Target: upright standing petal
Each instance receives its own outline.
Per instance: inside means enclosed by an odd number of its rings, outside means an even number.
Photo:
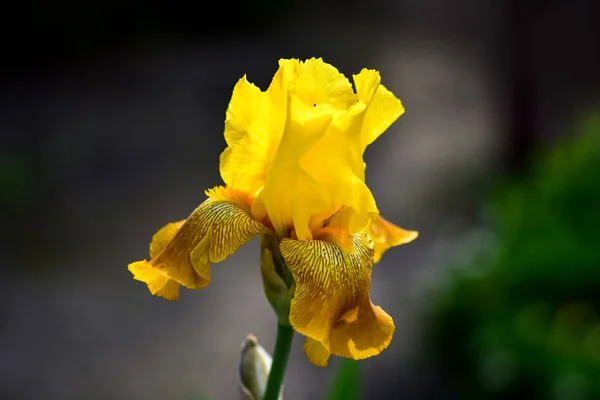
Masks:
[[[336,125],[331,127],[326,136],[307,152],[301,161],[302,168],[309,176],[329,193],[331,201],[330,215],[344,209],[344,221],[345,227],[350,233],[354,233],[365,226],[371,214],[377,214],[378,210],[373,196],[364,180],[364,163],[362,159],[364,149],[360,144],[358,133],[359,126],[354,126],[360,123],[352,120],[361,118],[360,114],[364,112],[365,106],[359,103],[345,116],[346,122],[336,120]],[[339,124],[348,124],[344,127],[340,127]]]
[[[288,236],[290,228],[295,227],[297,236],[302,239],[311,238],[308,224],[311,215],[327,210],[330,206],[329,194],[301,168],[299,162],[301,157],[319,140],[323,137],[331,121],[331,109],[326,106],[313,107],[303,103],[296,95],[289,98],[288,117],[283,135],[273,162],[268,171],[264,189],[259,193],[256,202],[263,205],[277,233],[283,237]]]
[[[360,359],[378,354],[390,344],[394,329],[393,320],[381,309],[370,302],[370,281],[373,259],[373,243],[364,230],[345,240],[338,238],[339,233],[325,230],[320,236],[326,240],[299,241],[290,239],[282,240],[280,246],[281,252],[296,282],[295,295],[291,302],[290,321],[295,330],[309,338],[305,349],[310,360],[317,365],[325,365],[328,353],[349,358]]]
[[[255,235],[270,232],[268,228],[255,220],[249,215],[250,199],[245,193],[222,187],[218,187],[206,192],[209,198],[202,203],[179,228],[168,244],[149,261],[140,261],[130,264],[129,268],[136,279],[146,282],[152,294],[158,294],[158,276],[169,279],[190,289],[199,289],[208,285],[210,280],[210,262],[216,263],[222,261]],[[155,242],[162,242],[164,238],[162,232],[173,232],[168,225],[155,235]]]
[[[360,74],[354,76],[357,93],[354,102],[345,113],[336,115],[327,133],[301,160],[302,167],[312,178],[329,192],[333,206],[331,213],[344,209],[344,221],[346,229],[352,233],[364,228],[372,217],[379,213],[373,196],[365,182],[365,166],[363,157],[366,147],[382,133],[403,113],[404,109],[400,101],[380,83],[380,76],[378,71],[363,69]]]
[[[221,155],[221,176],[227,185],[251,194],[256,194],[264,185],[267,165],[273,157],[282,134],[286,116],[286,102],[276,101],[283,96],[287,96],[286,72],[285,68],[280,68],[272,82],[272,93],[262,91],[247,80],[245,75],[235,86],[227,110],[225,120],[225,140],[228,146]]]
[[[228,146],[220,156],[220,170],[222,178],[227,185],[253,195],[257,193],[265,184],[267,166],[271,163],[284,130],[287,112],[287,96],[288,84],[294,71],[297,60],[281,60],[279,69],[275,75],[268,90],[264,92],[247,80],[245,75],[235,86],[226,114],[224,135]]]
[[[245,76],[235,85],[231,101],[226,113],[225,128],[225,138],[228,146],[220,156],[221,170],[221,175],[226,185],[251,193],[257,192],[264,184],[265,170],[267,161],[274,151],[282,131],[282,126],[278,126],[276,116],[282,113],[274,109],[268,95],[252,84],[248,82]]]
[[[335,158],[335,152],[345,147],[345,137],[328,139],[331,135],[332,124],[347,114],[358,100],[348,79],[335,68],[319,59],[314,58],[297,64],[288,86],[286,126],[273,161],[267,168],[267,177],[263,191],[258,195],[256,204],[253,208],[257,215],[267,214],[281,238],[287,236],[290,229],[294,228],[296,236],[302,240],[308,240],[312,238],[310,227],[313,216],[323,214],[332,214],[342,203],[336,197],[347,180],[339,181],[339,174],[329,179],[320,179],[319,173],[314,173],[314,168],[325,173],[330,170],[330,166],[338,161],[332,170],[348,168],[346,159]],[[318,157],[308,156],[314,153],[313,147],[318,147],[326,151],[317,151]]]
[[[320,224],[319,218],[327,218],[343,209],[347,230],[352,234],[365,227],[370,219],[378,213],[375,201],[365,182],[363,155],[365,148],[405,111],[401,102],[383,86],[378,72],[365,69],[355,76],[356,94],[349,80],[335,68],[319,59],[312,58],[303,62],[296,60],[280,60],[280,67],[267,91],[263,92],[243,78],[236,85],[227,113],[225,135],[228,146],[221,156],[221,174],[227,185],[256,195],[256,200],[252,206],[252,215],[259,220],[269,220],[280,238],[288,237],[293,228],[295,237],[301,240],[312,240],[312,229]]]
[[[316,106],[326,104],[335,109],[346,110],[356,102],[356,95],[349,80],[333,66],[325,62],[320,58],[312,58],[298,64],[293,79],[293,91],[295,95],[299,96],[304,103],[311,106],[316,105]]]
[[[399,118],[406,110],[399,99],[383,85],[380,84],[380,76],[378,72],[373,70],[364,69],[357,75],[353,76],[357,92],[360,100],[368,104],[364,117],[361,130],[362,144],[364,149],[373,142]]]

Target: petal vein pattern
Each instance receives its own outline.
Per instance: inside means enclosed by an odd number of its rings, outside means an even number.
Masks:
[[[345,249],[332,240],[299,241],[290,239],[283,239],[280,246],[281,252],[296,282],[295,295],[291,302],[290,321],[295,330],[321,345],[317,346],[309,340],[305,348],[307,355],[312,362],[318,365],[326,365],[328,353],[355,359],[366,358],[380,353],[390,343],[394,330],[394,325],[390,316],[370,302],[370,282],[373,259],[373,242],[365,231],[361,231],[350,238],[350,249]]]
[[[307,338],[304,349],[311,362],[321,366],[326,365],[331,354],[359,360],[378,354],[389,345],[395,328],[391,317],[369,300],[372,268],[388,249],[414,240],[419,233],[402,229],[381,217],[374,198],[365,181],[365,164],[363,159],[366,149],[404,113],[402,102],[382,85],[379,71],[364,69],[353,77],[354,85],[334,67],[317,57],[307,60],[279,60],[279,66],[267,90],[263,91],[243,77],[236,84],[226,112],[224,135],[227,146],[220,157],[220,172],[226,186],[218,186],[206,192],[208,199],[198,206],[187,219],[165,225],[152,238],[149,259],[128,264],[135,279],[145,282],[152,294],[171,300],[178,299],[181,284],[191,290],[207,287],[211,278],[210,264],[224,260],[255,235],[263,234],[261,245],[261,268],[264,290],[282,325],[290,325]]]
[[[146,282],[152,293],[168,299],[177,299],[173,284],[182,285],[190,289],[202,289],[210,283],[210,263],[220,262],[233,253],[255,235],[270,232],[269,228],[255,220],[249,214],[248,198],[246,194],[224,187],[218,187],[206,192],[209,198],[198,207],[186,221],[165,226],[155,235],[151,244],[151,261],[139,261],[129,265],[129,269],[134,275],[135,279]],[[166,295],[161,295],[168,285]]]

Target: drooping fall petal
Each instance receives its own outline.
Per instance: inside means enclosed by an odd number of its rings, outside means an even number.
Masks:
[[[307,337],[303,348],[310,362],[317,366],[322,367],[327,366],[329,358],[331,354],[329,350],[320,342],[311,338]]]
[[[134,279],[141,281],[146,283],[150,292],[154,295],[161,297],[167,300],[178,300],[179,294],[180,284],[156,271],[148,261],[141,261],[130,264],[129,267],[130,272],[134,275]]]
[[[374,257],[374,263],[378,263],[385,252],[390,248],[411,242],[418,237],[418,232],[414,231],[406,230],[395,225],[378,215],[377,217],[372,219],[368,225],[367,230],[374,243],[374,248],[375,252]]]
[[[160,286],[173,285],[168,279],[191,289],[201,289],[210,283],[210,262],[215,263],[222,261],[254,236],[261,233],[269,233],[269,228],[258,222],[249,215],[250,197],[245,193],[224,187],[217,187],[206,192],[208,199],[199,206],[179,228],[168,243],[162,249],[158,250],[175,228],[171,223],[160,230],[155,236],[151,245],[152,253],[158,251],[150,261],[139,261],[129,265],[129,269],[134,275],[135,279],[146,282],[153,294],[161,295]],[[170,292],[162,297],[173,299],[178,297]]]
[[[170,223],[166,225],[158,231],[156,232],[151,241],[149,248],[149,252],[150,258],[156,257],[169,243],[182,226],[187,220],[182,220],[176,222]]]
[[[149,262],[145,261],[130,264],[129,268],[130,272],[134,275],[134,279],[147,283],[149,289],[152,294],[170,300],[176,300],[179,296],[179,288],[180,284],[173,280],[165,276],[153,268]],[[186,220],[176,222],[167,224],[154,235],[150,244],[150,258],[155,258],[172,239]]]
[[[340,233],[325,231],[318,236],[324,239],[305,241],[286,239],[282,240],[280,246],[281,252],[296,282],[295,295],[292,300],[289,320],[295,330],[309,338],[305,349],[310,360],[317,365],[325,365],[329,353],[348,358],[363,359],[380,353],[390,343],[394,330],[394,325],[390,316],[370,302],[370,282],[373,259],[373,243],[365,230],[361,231],[346,240],[339,240]]]

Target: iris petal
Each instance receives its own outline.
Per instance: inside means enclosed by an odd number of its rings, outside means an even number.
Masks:
[[[347,210],[344,214],[345,228],[352,234],[365,227],[370,219],[378,213],[375,201],[365,182],[363,154],[367,146],[386,130],[404,111],[403,103],[382,85],[378,71],[365,69],[353,77],[356,89],[355,93],[349,80],[334,67],[320,59],[313,58],[302,62],[295,59],[279,61],[279,68],[267,90],[263,92],[243,77],[235,86],[225,121],[225,136],[228,146],[221,156],[221,174],[226,185],[256,195],[256,200],[252,206],[252,215],[259,220],[269,220],[280,238],[289,236],[292,229],[299,240],[312,240],[312,229],[319,224],[318,218],[331,215],[344,206]]]
[[[207,286],[210,281],[210,271],[209,264],[220,262],[233,253],[255,235],[270,232],[269,228],[255,220],[249,215],[250,197],[245,193],[224,187],[218,187],[207,191],[208,199],[200,205],[177,230],[171,223],[164,227],[156,234],[151,245],[151,253],[157,253],[148,261],[139,261],[129,265],[129,269],[134,275],[135,279],[146,282],[152,294],[161,295],[159,287],[169,285],[170,290],[163,297],[171,299],[177,298],[172,289],[174,285],[169,280],[191,289],[199,289]],[[172,239],[159,251],[161,246],[172,233]]]
[[[310,216],[325,211],[330,207],[331,202],[328,192],[300,167],[299,160],[315,143],[323,137],[331,121],[331,111],[329,107],[315,107],[306,105],[296,96],[291,96],[285,130],[266,180],[265,187],[257,197],[257,203],[263,205],[276,231],[283,237],[288,235],[290,227],[295,227],[297,236],[301,239],[308,239],[312,238],[309,228]]]
[[[150,263],[145,261],[130,264],[129,269],[134,275],[135,279],[147,283],[149,289],[152,294],[170,300],[176,300],[179,296],[179,284],[160,273],[155,270]],[[186,220],[170,223],[162,228],[154,235],[150,244],[150,258],[157,256],[162,250],[173,238],[185,221]]]
[[[418,232],[414,231],[406,230],[395,225],[378,215],[378,216],[372,219],[367,229],[369,236],[373,239],[375,252],[374,257],[374,262],[378,263],[385,252],[390,248],[411,242],[418,237]]]
[[[356,102],[357,97],[353,90],[352,86],[348,79],[333,66],[323,61],[322,58],[312,58],[303,62],[299,62],[296,67],[293,79],[294,87],[291,89],[309,106],[327,104],[336,109],[345,110]]]
[[[279,69],[275,75],[268,90],[264,92],[247,80],[245,76],[239,80],[234,89],[226,114],[224,135],[228,146],[220,156],[220,171],[224,182],[229,186],[254,195],[264,186],[267,167],[271,162],[283,133],[287,112],[287,94],[288,84],[293,75],[297,60],[281,60]]]
[[[179,290],[180,284],[156,271],[150,263],[146,260],[129,264],[129,271],[133,274],[135,279],[146,283],[150,292],[154,295],[169,300],[177,300],[179,296]]]
[[[339,244],[338,232],[329,233],[326,228],[319,235],[320,239],[305,241],[286,239],[282,240],[280,246],[281,252],[296,282],[295,296],[292,300],[289,320],[295,330],[313,340],[307,342],[305,349],[310,360],[317,365],[325,365],[329,353],[348,358],[360,359],[379,354],[390,342],[395,328],[390,316],[370,301],[370,282],[373,260],[373,242],[364,230],[350,237],[346,243]],[[321,347],[317,346],[313,341],[318,342]]]
[[[368,104],[362,123],[361,132],[361,138],[363,149],[373,142],[399,118],[406,111],[400,100],[384,86],[380,84],[380,76],[378,72],[373,70],[363,69],[359,74],[353,76],[357,92],[360,100]]]
[[[305,343],[303,347],[306,355],[310,362],[317,366],[323,367],[327,366],[329,358],[331,354],[329,350],[322,345],[319,341],[309,338],[307,338]]]

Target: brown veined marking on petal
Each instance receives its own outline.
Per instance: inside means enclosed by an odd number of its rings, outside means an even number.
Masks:
[[[326,353],[330,352],[336,355],[356,359],[365,358],[379,353],[390,343],[394,328],[391,318],[378,307],[372,305],[369,298],[373,253],[373,242],[364,230],[352,236],[354,252],[346,252],[335,242],[326,240],[296,241],[285,239],[281,241],[281,251],[296,282],[296,294],[291,304],[290,323],[300,333],[315,341],[319,342],[322,348],[309,341],[305,350],[311,361],[317,365],[323,365],[327,360]]]
[[[296,283],[296,293],[292,303],[290,321],[298,332],[321,342],[327,349],[331,329],[334,323],[352,302],[354,293],[358,291],[359,287],[369,282],[368,271],[366,275],[360,271],[350,271],[349,254],[345,252],[335,242],[328,240],[299,241],[283,239],[280,246],[283,255]],[[326,237],[322,231],[319,237]],[[332,230],[326,233],[333,234]]]
[[[197,274],[208,282],[210,282],[210,250],[212,235],[212,231],[209,229],[205,235],[191,252],[189,256],[189,259],[194,270]]]
[[[379,307],[372,304],[370,300],[370,274],[372,269],[373,255],[373,241],[364,230],[361,234],[354,235],[356,252],[349,254],[349,258],[353,270],[368,270],[368,284],[360,287],[355,298],[354,307],[348,309],[338,320],[332,330],[330,346],[331,353],[339,356],[356,359],[362,359],[376,355],[385,349],[391,341],[395,328],[392,318]]]
[[[270,231],[267,227],[252,218],[249,213],[249,210],[233,206],[229,203],[223,202],[215,205],[211,213],[207,215],[212,228],[211,230],[212,234],[210,249],[210,261],[214,263],[222,261],[234,252],[254,236],[261,233],[269,233]]]
[[[155,233],[150,244],[149,251],[150,258],[156,257],[161,250],[171,241],[177,232],[185,222],[187,220],[182,220],[170,223],[161,228],[160,230]]]
[[[315,239],[336,243],[340,247],[344,254],[348,254],[356,252],[356,246],[354,245],[354,241],[353,236],[349,234],[346,230],[339,228],[330,227],[327,227],[316,230],[313,234]]]
[[[342,265],[345,261],[342,253],[331,248],[328,243],[320,240],[304,241],[299,241],[288,239],[283,239],[279,247],[296,283],[296,291],[291,303],[290,322],[296,331],[321,342],[328,348],[330,332],[339,308],[339,294],[333,295],[327,295],[332,279],[336,279],[337,273],[333,277],[325,271],[329,265]]]
[[[253,219],[249,214],[248,195],[230,188],[218,187],[207,191],[209,198],[198,207],[194,211],[177,232],[171,241],[150,262],[153,268],[159,273],[191,289],[199,289],[209,285],[210,275],[209,263],[221,261],[234,252],[256,234],[271,232],[268,228]]]
[[[205,213],[207,208],[209,209],[213,202],[209,199],[202,203],[190,216],[171,241],[157,256],[150,260],[150,264],[161,274],[170,278],[182,285],[190,289],[199,289],[205,287],[209,284],[210,276],[203,276],[198,274],[191,263],[190,258],[190,254],[194,248],[198,245],[206,234],[208,228],[197,224],[198,220],[197,215]]]

